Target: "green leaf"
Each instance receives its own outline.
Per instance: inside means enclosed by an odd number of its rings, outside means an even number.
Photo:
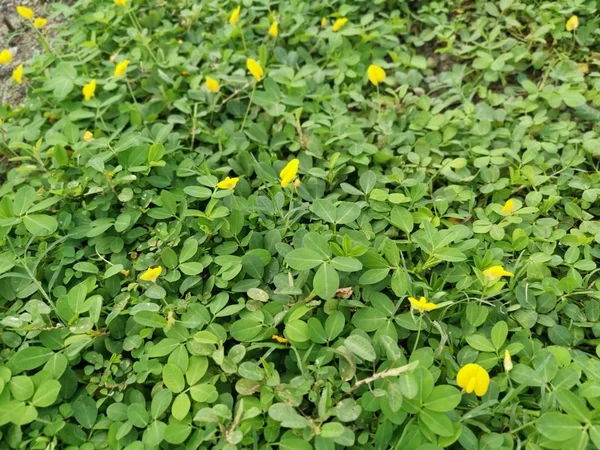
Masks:
[[[10,392],[13,398],[17,400],[24,401],[29,399],[34,393],[34,384],[31,378],[27,376],[16,376],[11,378],[9,384]]]
[[[390,218],[389,220],[391,224],[403,231],[407,234],[411,233],[414,227],[414,221],[412,216],[408,210],[402,207],[398,206],[394,206],[391,212]]]
[[[387,277],[389,273],[390,269],[388,268],[383,268],[379,269],[370,269],[363,273],[358,281],[362,285],[369,285],[377,283],[381,281]]]
[[[179,256],[179,263],[183,263],[194,257],[197,251],[198,247],[198,241],[193,237],[187,239],[184,243],[181,252]]]
[[[285,261],[292,269],[299,270],[309,270],[313,268],[322,263],[323,263],[324,259],[321,255],[313,250],[306,248],[300,248],[290,251],[285,257]]]
[[[193,400],[197,402],[204,402],[211,403],[217,400],[218,396],[218,392],[216,388],[211,384],[203,383],[191,387],[189,392]]]
[[[231,330],[231,336],[235,339],[241,342],[245,342],[250,340],[254,338],[259,334],[263,327],[262,323],[256,321],[252,319],[242,319],[233,323]]]
[[[72,404],[73,414],[78,423],[85,428],[92,428],[96,422],[98,412],[96,404],[92,398],[86,395],[80,395]]]
[[[490,340],[480,334],[473,334],[465,338],[467,342],[470,346],[476,350],[486,352],[495,352],[496,349]]]
[[[330,223],[334,223],[336,220],[336,208],[334,204],[330,201],[325,199],[316,199],[309,209],[320,218],[326,222]]]
[[[357,334],[349,336],[345,339],[344,344],[345,346],[358,356],[368,361],[373,361],[376,359],[376,355],[375,350],[369,340],[362,336]]]
[[[61,389],[61,385],[59,381],[53,380],[46,380],[40,384],[34,395],[32,400],[32,404],[37,407],[47,407],[53,404],[57,399]]]
[[[170,421],[166,428],[164,432],[164,437],[165,441],[171,444],[178,445],[184,443],[192,431],[192,427],[188,424],[175,421]]]
[[[172,412],[173,416],[178,420],[182,420],[186,417],[190,410],[191,406],[191,401],[186,393],[180,393],[175,399],[172,406]]]
[[[168,363],[163,366],[162,377],[164,383],[167,388],[171,391],[175,393],[180,393],[185,387],[185,382],[183,373],[180,368],[176,365],[172,363]]]
[[[310,232],[305,235],[303,239],[303,243],[304,247],[314,251],[320,255],[324,260],[330,258],[332,254],[332,252],[328,241],[319,234],[314,232]]]
[[[135,322],[139,324],[147,327],[156,328],[162,328],[167,325],[167,321],[164,317],[157,313],[152,311],[144,310],[136,313],[134,317]]]
[[[167,389],[162,389],[157,391],[152,399],[150,410],[150,413],[153,419],[156,419],[162,415],[167,409],[171,403],[173,396],[171,392]]]
[[[454,432],[452,423],[445,413],[433,411],[426,408],[423,408],[419,414],[419,421],[434,434],[441,436],[452,436]]]
[[[36,191],[32,186],[26,185],[21,187],[20,187],[14,196],[13,201],[13,211],[15,216],[21,216],[27,212],[30,207],[34,202],[36,198]]]
[[[186,275],[190,276],[194,276],[200,274],[204,269],[204,265],[200,262],[187,262],[180,264],[179,269],[179,270]]]
[[[587,407],[585,401],[572,392],[564,389],[556,389],[555,395],[561,407],[564,411],[578,420],[585,423],[589,423],[591,419],[591,413]]]
[[[12,357],[11,362],[15,369],[21,371],[34,369],[42,365],[53,355],[53,351],[47,348],[39,347],[29,347],[19,351]]]
[[[301,320],[292,320],[286,324],[284,331],[284,335],[288,338],[293,341],[300,342],[304,342],[309,340],[310,338],[307,324]]]
[[[328,264],[323,264],[317,271],[313,279],[313,288],[318,296],[326,300],[333,297],[339,287],[339,277],[335,269]]]
[[[312,316],[307,322],[308,328],[308,332],[311,340],[318,344],[323,344],[327,343],[327,336],[324,328],[320,320]]]
[[[271,419],[281,423],[281,426],[288,428],[295,428],[299,429],[304,428],[310,425],[308,421],[297,412],[293,407],[286,403],[276,403],[270,406],[268,413]]]
[[[491,340],[496,350],[500,350],[506,340],[508,333],[508,325],[503,321],[499,321],[493,326],[491,333]]]
[[[342,331],[345,325],[345,319],[343,314],[339,311],[333,311],[327,318],[325,322],[325,331],[327,338],[330,342],[336,338]]]
[[[308,442],[304,440],[300,439],[286,437],[279,442],[279,450],[313,450],[313,446]],[[327,448],[322,450],[328,450]]]
[[[340,225],[344,224],[348,224],[352,222],[358,218],[360,214],[361,210],[359,205],[355,203],[343,202],[337,206],[336,211],[336,217],[335,222]]]
[[[336,256],[331,262],[332,267],[337,270],[343,272],[354,272],[362,270],[363,266],[361,262],[357,259],[352,257]]]
[[[430,394],[424,403],[424,407],[431,411],[440,412],[445,412],[453,410],[460,402],[462,397],[460,391],[455,387],[447,385],[441,385],[433,388]]]
[[[547,438],[553,441],[566,441],[577,435],[582,429],[582,425],[572,416],[556,412],[548,412],[540,416],[536,427],[539,432]]]
[[[385,324],[387,320],[387,316],[384,312],[379,309],[374,308],[370,307],[366,307],[359,310],[353,315],[352,319],[352,323],[358,328],[366,332],[372,332],[377,330]]]
[[[128,406],[127,415],[128,419],[135,427],[140,428],[144,428],[148,425],[150,417],[143,404],[139,403],[134,403]]]
[[[55,232],[58,227],[58,223],[55,218],[47,215],[37,215],[30,215],[24,216],[23,221],[26,228],[31,234],[36,235],[43,236],[47,236]]]
[[[180,345],[176,339],[172,338],[165,338],[158,342],[158,343],[148,350],[148,357],[159,357],[166,356],[172,352],[176,348]]]

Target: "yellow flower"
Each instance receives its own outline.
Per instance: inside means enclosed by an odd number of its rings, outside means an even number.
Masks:
[[[231,177],[226,177],[226,178],[218,183],[217,184],[217,188],[222,189],[228,189],[230,190],[234,189],[239,180],[239,177],[229,178]]]
[[[93,139],[93,133],[88,130],[87,129],[84,133],[83,138],[84,142],[88,143],[92,141]]]
[[[3,49],[0,53],[0,64],[7,64],[11,62],[12,62],[12,53],[7,49]]]
[[[33,23],[35,28],[43,28],[47,23],[47,19],[39,17],[35,19]]]
[[[275,340],[280,343],[286,343],[289,341],[285,338],[277,335],[273,335],[270,337],[274,340]]]
[[[508,200],[507,200],[501,210],[502,213],[505,214],[509,214],[513,212],[515,204],[514,200],[510,199]]]
[[[209,92],[211,92],[215,93],[219,91],[220,86],[218,80],[215,79],[208,76],[206,78],[206,87]]]
[[[334,23],[332,29],[335,32],[339,31],[348,21],[348,19],[346,18],[338,18]]]
[[[437,308],[436,303],[428,302],[426,298],[422,297],[418,300],[413,297],[409,297],[408,299],[411,305],[411,309],[415,309],[420,313],[428,312],[433,310]]]
[[[125,75],[127,70],[128,65],[130,61],[129,60],[125,60],[123,61],[118,63],[115,68],[114,75],[117,79]]]
[[[96,86],[96,82],[95,80],[90,80],[87,84],[86,83],[82,89],[82,93],[86,101],[91,99],[95,94]]]
[[[247,58],[247,68],[257,81],[261,81],[262,78],[264,74],[263,70],[259,62],[253,59],[249,58],[248,60]]]
[[[581,63],[577,65],[577,69],[579,73],[585,74],[589,72],[589,65],[586,63]]]
[[[577,15],[572,15],[568,20],[566,23],[566,30],[570,32],[575,30],[578,28],[579,24],[579,20]]]
[[[23,73],[23,65],[21,64],[14,69],[12,73],[12,77],[17,84],[21,84],[22,83]]]
[[[160,266],[156,266],[158,267],[151,267],[146,270],[140,277],[141,280],[145,281],[156,282],[157,278],[161,275],[162,271],[162,267]]]
[[[273,21],[269,29],[268,34],[273,37],[277,37],[278,35],[278,25],[277,21]]]
[[[326,17],[323,16],[321,20],[321,27],[324,28],[325,28],[328,22]]]
[[[241,5],[238,5],[231,13],[229,19],[229,23],[232,24],[236,24],[239,20],[241,9]]]
[[[281,182],[281,186],[285,188],[289,184],[293,181],[297,174],[299,167],[299,159],[293,159],[281,170],[280,174]]]
[[[27,7],[23,6],[17,6],[16,10],[20,16],[28,20],[32,20],[34,16],[34,11],[31,9]]]
[[[368,67],[367,72],[367,74],[369,79],[372,84],[376,86],[385,79],[386,75],[386,73],[383,68],[377,65],[373,64],[372,64]]]
[[[503,363],[505,371],[508,372],[512,370],[513,369],[513,365],[510,353],[506,348],[504,355],[504,359]]]
[[[115,5],[121,6],[124,7],[126,6],[127,0],[114,0]]]
[[[489,279],[498,279],[504,276],[511,277],[515,276],[514,275],[514,274],[505,270],[502,266],[496,265],[498,266],[492,266],[482,272]]]
[[[475,392],[476,395],[481,397],[487,392],[490,382],[490,378],[488,373],[480,364],[470,363],[460,369],[457,375],[457,385],[465,390],[466,393],[470,393]]]

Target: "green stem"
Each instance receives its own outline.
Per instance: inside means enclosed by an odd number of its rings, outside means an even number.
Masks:
[[[418,331],[416,339],[412,350],[411,355],[415,353],[420,337],[422,324],[423,313],[420,313],[419,318],[418,327]]]
[[[377,122],[379,122],[381,111],[381,102],[379,85],[378,83],[376,86],[377,93],[378,111],[377,118]]]
[[[129,91],[132,97],[135,104],[138,105],[138,104],[131,86],[128,79],[126,79],[126,83]]]
[[[141,26],[140,25],[133,14],[131,8],[127,13],[134,26],[138,32],[142,43],[155,63],[159,63],[156,57],[146,41],[145,37],[142,32]]]
[[[252,92],[250,97],[247,109],[245,114],[243,120],[241,128],[242,132],[244,130],[245,124],[247,118],[253,101],[253,97],[256,89],[256,83],[254,83],[253,86]]]
[[[243,44],[244,49],[247,54],[248,51],[244,35],[243,31],[238,22],[236,25],[240,33]]]

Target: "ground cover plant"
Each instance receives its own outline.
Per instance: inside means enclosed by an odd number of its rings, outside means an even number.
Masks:
[[[542,1],[246,1],[80,0],[11,10],[18,23],[0,54],[5,86],[28,90],[24,103],[0,106],[0,449],[254,449],[258,450],[413,449],[591,449],[600,447],[600,285],[597,263],[600,253],[600,136],[598,2],[578,0]],[[19,35],[34,30],[43,50],[31,60],[19,60]]]

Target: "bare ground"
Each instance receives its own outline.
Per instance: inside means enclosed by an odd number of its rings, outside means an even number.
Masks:
[[[13,107],[21,105],[26,95],[27,79],[20,86],[12,80],[12,70],[20,64],[25,64],[34,56],[42,51],[38,37],[34,29],[26,23],[24,19],[19,16],[16,11],[16,6],[26,6],[34,10],[36,17],[47,17],[49,2],[42,0],[0,0],[0,50],[8,48],[13,55],[13,62],[6,65],[0,65],[0,105],[7,104]],[[58,24],[55,20],[49,21],[47,26],[41,31],[46,34],[51,34],[53,29],[57,29]]]

